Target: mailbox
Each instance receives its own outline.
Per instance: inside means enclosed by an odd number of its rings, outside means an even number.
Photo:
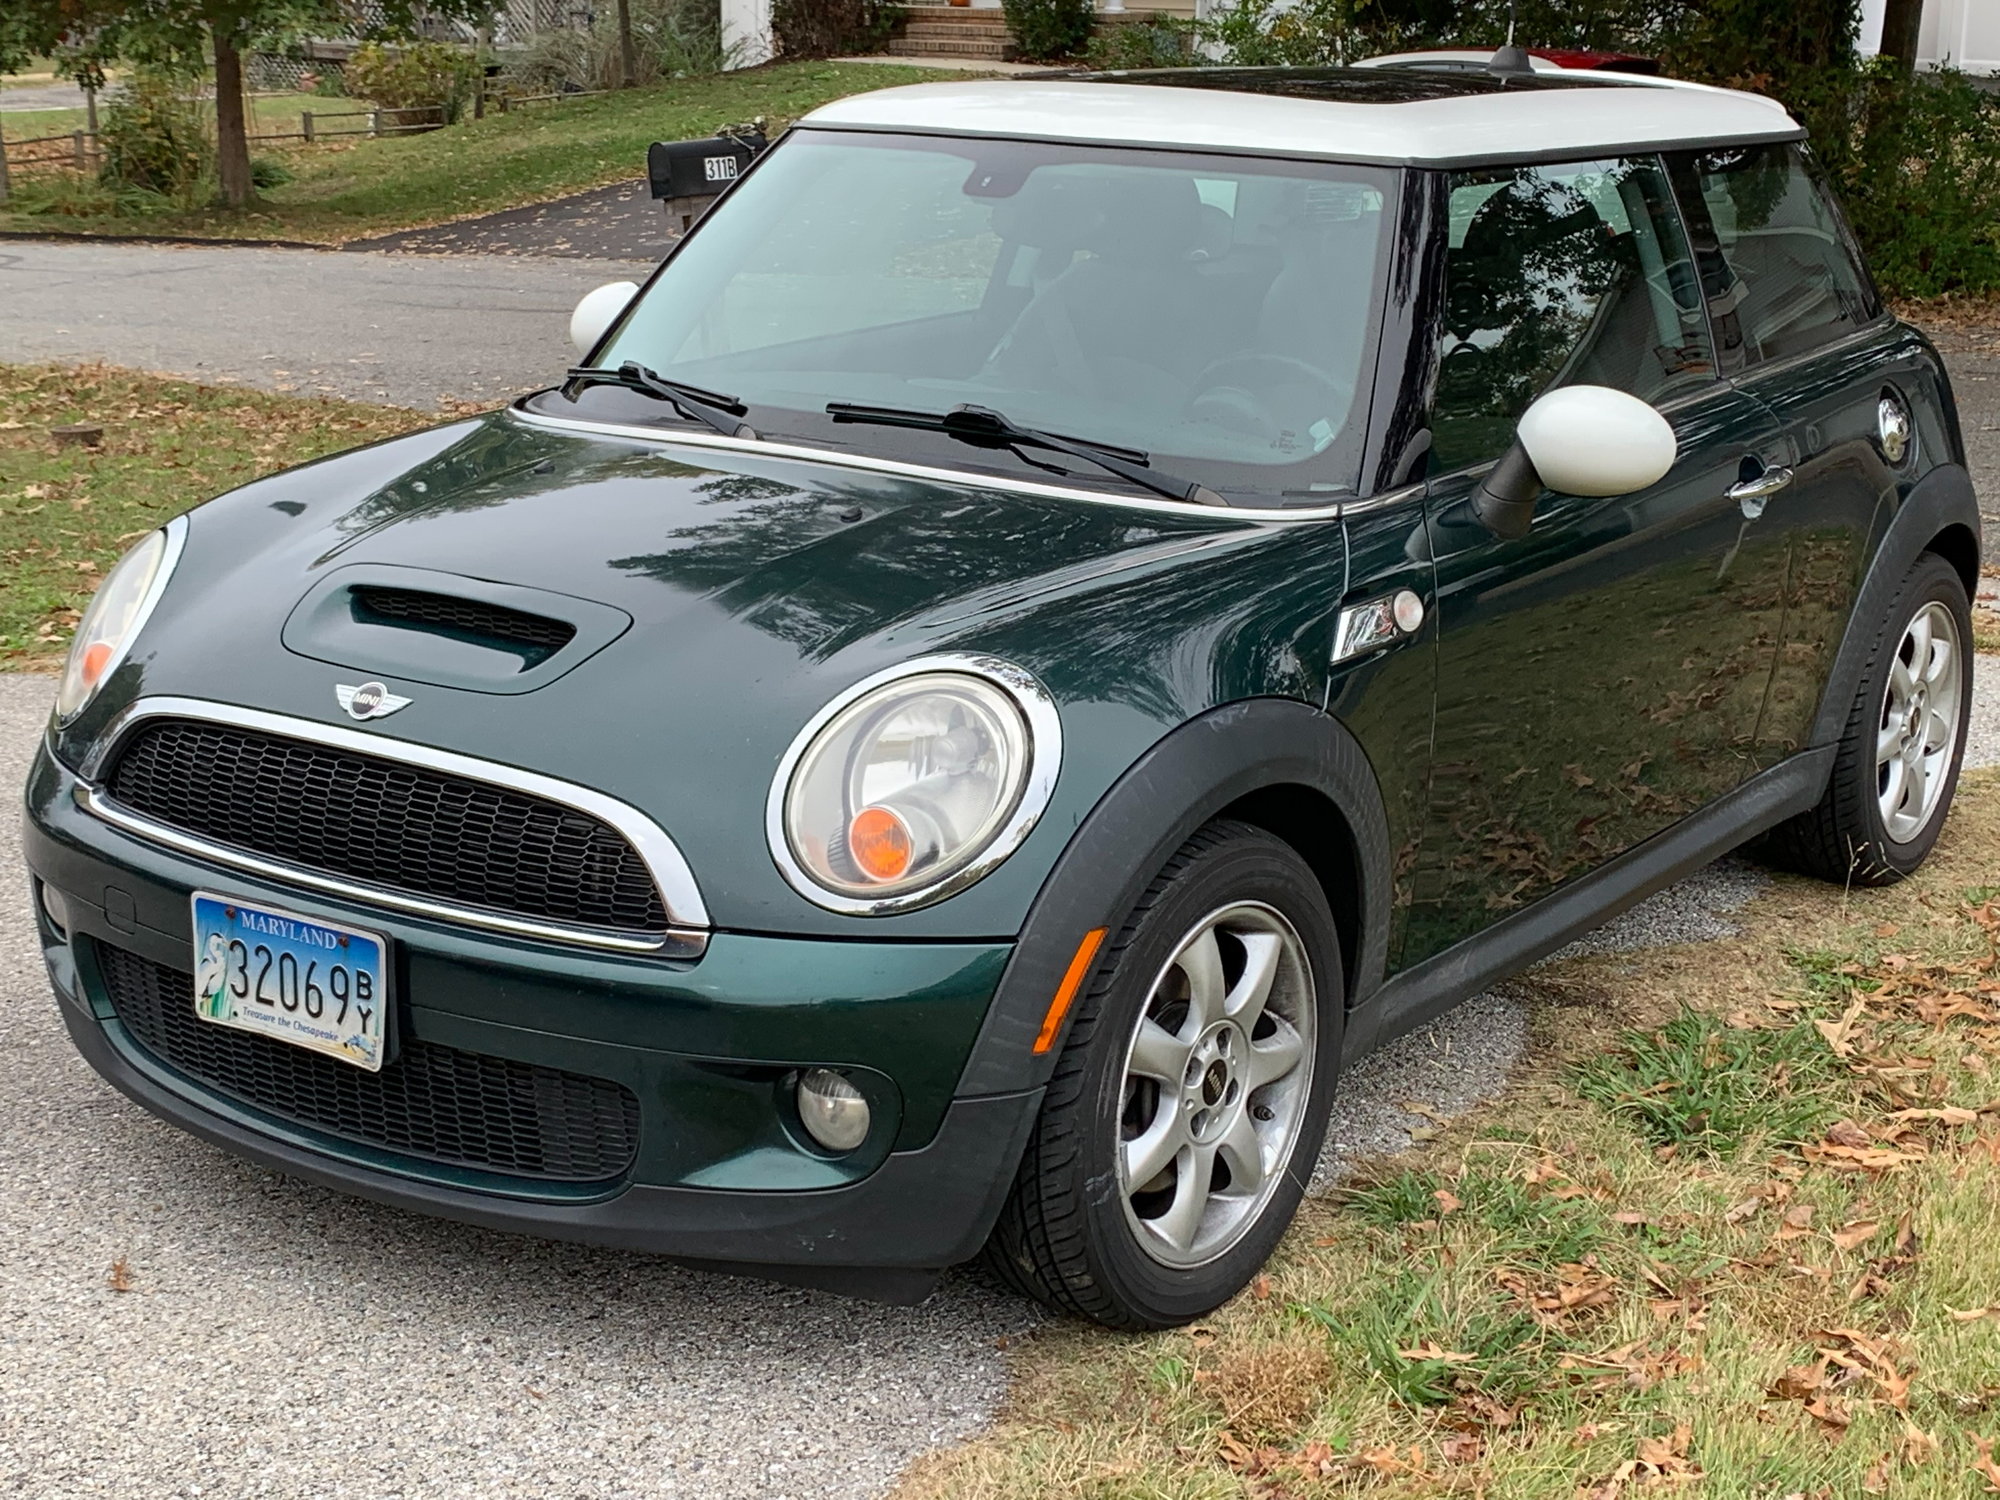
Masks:
[[[661,200],[674,233],[684,233],[714,199],[731,185],[768,142],[759,124],[726,131],[712,138],[674,142],[656,142],[649,148],[647,162],[651,197]]]

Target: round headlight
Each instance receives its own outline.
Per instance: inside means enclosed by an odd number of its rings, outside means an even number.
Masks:
[[[59,722],[67,722],[82,710],[124,657],[165,586],[180,551],[186,519],[177,518],[162,529],[149,534],[126,553],[107,576],[84,613],[75,634],[58,690],[55,712]]]
[[[821,710],[787,753],[772,789],[769,830],[774,857],[792,885],[822,906],[872,914],[906,909],[948,896],[981,877],[1023,841],[1048,801],[1060,755],[1060,724],[1052,702],[1034,679],[1010,664],[984,658],[939,658],[907,664],[858,684]]]

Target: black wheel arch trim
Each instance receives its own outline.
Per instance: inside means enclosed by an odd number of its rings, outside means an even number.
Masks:
[[[1043,1085],[1055,1065],[1061,1042],[1038,1055],[1032,1048],[1068,967],[1087,933],[1102,926],[1116,931],[1164,863],[1197,829],[1251,795],[1279,787],[1302,787],[1323,797],[1345,825],[1356,875],[1352,893],[1328,892],[1338,918],[1343,894],[1353,901],[1352,931],[1344,934],[1347,999],[1367,994],[1381,983],[1386,958],[1391,874],[1387,820],[1376,774],[1362,746],[1342,724],[1322,710],[1295,700],[1262,697],[1233,703],[1195,717],[1154,744],[1101,798],[1073,835],[1031,907],[957,1087],[958,1097],[1014,1092]],[[1326,850],[1299,849],[1319,871]],[[1300,847],[1283,827],[1270,831]]]
[[[1825,685],[1809,743],[1813,748],[1834,745],[1840,740],[1883,619],[1911,567],[1941,534],[1958,527],[1970,533],[1973,575],[1978,571],[1982,521],[1970,475],[1962,465],[1949,463],[1935,466],[1916,482],[1900,503],[1874,551]]]

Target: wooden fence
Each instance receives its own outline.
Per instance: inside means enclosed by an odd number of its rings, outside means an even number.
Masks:
[[[316,144],[351,137],[379,137],[435,131],[449,123],[447,111],[442,106],[395,110],[372,107],[357,110],[301,111],[299,130],[255,132],[247,136],[249,143],[290,142]],[[0,184],[6,183],[9,172],[67,171],[81,173],[93,170],[103,159],[99,135],[81,129],[66,133],[24,139],[0,138]],[[528,96],[494,95],[490,100],[482,94],[473,102],[475,118],[490,108],[504,114],[515,108],[597,96],[609,91],[593,90]]]

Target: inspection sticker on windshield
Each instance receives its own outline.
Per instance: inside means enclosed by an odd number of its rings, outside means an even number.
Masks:
[[[252,1032],[326,1054],[369,1071],[378,1071],[383,1063],[386,1007],[386,942],[381,936],[204,892],[192,895],[195,962],[194,1004],[199,1019]]]

